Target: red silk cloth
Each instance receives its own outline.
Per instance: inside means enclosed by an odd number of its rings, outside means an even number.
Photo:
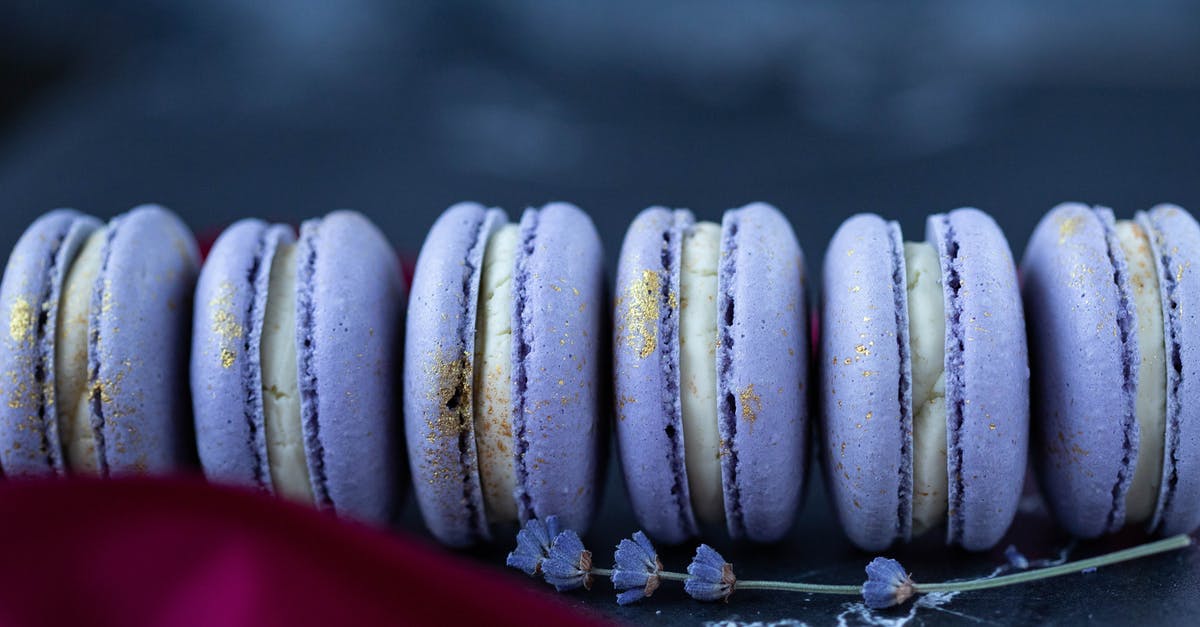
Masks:
[[[414,538],[336,519],[331,515],[262,495],[208,485],[198,479],[129,479],[109,481],[74,479],[62,481],[0,481],[0,625],[357,625],[434,624],[440,625],[597,624],[600,619],[575,612],[558,599],[521,585],[514,574],[472,562]]]

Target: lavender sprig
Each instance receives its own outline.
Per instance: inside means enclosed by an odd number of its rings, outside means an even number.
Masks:
[[[689,576],[685,582],[685,589],[689,595],[698,600],[705,601],[728,600],[736,589],[757,589],[801,592],[822,594],[857,595],[862,593],[862,587],[851,585],[833,585],[761,580],[738,580],[734,575],[732,565],[724,560],[720,554],[706,544],[701,544],[698,548],[695,556],[688,568]]]
[[[619,604],[626,605],[651,595],[659,586],[662,579],[663,567],[652,544],[641,530],[633,534],[632,539],[622,539],[616,549],[614,557],[615,563],[611,576],[614,588],[619,591],[617,598]]]
[[[585,549],[580,538],[573,530],[567,529],[558,534],[552,542],[548,557],[542,563],[542,569],[545,580],[553,585],[560,592],[581,587],[590,590],[593,579],[593,573],[591,552]]]
[[[699,550],[693,565],[702,560],[705,565],[696,569],[706,587],[698,590],[702,593],[691,595],[700,600],[728,599],[735,588],[746,589],[751,588],[824,594],[861,594],[867,606],[876,609],[899,605],[917,594],[940,592],[961,592],[994,588],[1035,581],[1073,573],[1094,571],[1096,568],[1190,546],[1191,540],[1184,534],[1096,557],[997,577],[924,584],[916,583],[896,560],[876,557],[866,568],[868,579],[861,587],[811,584],[774,581],[738,581],[732,578],[732,565],[725,563],[730,581],[727,592],[716,596],[716,583],[711,567],[721,556],[702,544],[701,549],[707,549],[703,558]]]
[[[616,564],[612,570],[593,567],[591,552],[587,550],[576,532],[570,529],[560,530],[556,517],[548,517],[545,523],[531,519],[518,534],[518,546],[508,557],[507,564],[531,575],[539,573],[559,591],[591,587],[594,577],[611,577],[619,603],[625,605],[650,596],[665,581],[682,581],[686,592],[695,599],[703,601],[728,601],[736,589],[756,589],[861,596],[868,607],[877,609],[900,605],[919,593],[960,592],[1000,587],[1081,572],[1092,572],[1100,567],[1186,547],[1192,544],[1189,535],[1181,534],[1097,557],[1028,570],[1003,576],[924,584],[916,582],[897,560],[877,557],[866,566],[867,581],[860,585],[835,585],[763,580],[737,580],[732,565],[710,546],[701,543],[685,574],[664,570],[651,541],[640,531],[619,543],[614,556]],[[1012,568],[1028,567],[1028,561],[1011,547],[1006,554]]]
[[[701,601],[712,601],[721,600],[726,602],[733,593],[737,581],[732,569],[732,564],[726,562],[720,554],[706,544],[701,544],[687,570],[689,576],[685,582],[685,591],[694,598]]]
[[[864,600],[868,607],[875,608],[883,608],[902,604],[915,594],[915,584],[909,575],[897,560],[887,558],[875,557],[865,569],[869,579],[863,584],[861,589]]]
[[[508,554],[506,561],[507,566],[520,570],[531,576],[538,574],[541,570],[541,564],[550,554],[552,539],[560,533],[559,517],[551,515],[546,518],[545,522],[537,519],[531,519],[517,534],[517,547]]]
[[[1190,537],[1185,534],[1179,534],[1168,538],[1095,557],[1037,569],[991,578],[927,584],[914,584],[915,593],[950,592],[959,592],[979,590],[1006,586],[1040,580],[1085,571],[1091,571],[1097,568],[1186,547],[1192,543]]]

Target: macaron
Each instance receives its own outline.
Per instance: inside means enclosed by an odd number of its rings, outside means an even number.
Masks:
[[[730,537],[762,542],[778,540],[788,531],[803,496],[807,462],[809,334],[804,256],[788,221],[777,209],[761,203],[726,211],[720,224],[695,220],[692,212],[655,207],[640,212],[627,231],[618,264],[613,344],[618,450],[629,497],[636,517],[646,532],[664,542],[676,543],[724,526]]]
[[[927,218],[924,241],[905,242],[899,225],[872,214],[853,215],[840,226],[826,251],[823,276],[823,306],[820,361],[822,455],[830,500],[849,539],[863,550],[876,551],[943,528],[946,543],[972,550],[987,549],[1001,540],[1016,512],[1026,469],[1029,422],[1029,374],[1024,321],[1014,261],[1003,233],[989,216],[975,209],[959,209]]]
[[[1068,203],[1049,211],[1034,231],[1021,265],[1033,365],[1034,457],[1044,497],[1060,525],[1075,536],[1091,538],[1131,525],[1159,535],[1190,532],[1200,526],[1200,402],[1200,294],[1200,226],[1186,210],[1166,205],[1135,214],[1133,220],[1115,220],[1111,209]]]
[[[191,232],[175,215],[160,207],[142,205],[105,223],[69,209],[54,210],[37,219],[21,236],[9,259],[0,288],[0,307],[8,317],[8,333],[4,335],[0,361],[0,464],[6,476],[166,474],[185,468],[194,457],[186,383],[187,343],[192,294],[199,265],[197,247]]]
[[[404,286],[397,256],[381,232],[363,215],[349,211],[339,211],[302,223],[298,239],[291,227],[247,218],[228,227],[214,243],[197,281],[191,357],[191,385],[199,456],[206,476],[212,481],[260,490],[366,522],[386,523],[395,512],[400,481],[399,402],[396,391]]]
[[[405,430],[416,500],[428,529],[443,544],[458,547],[489,540],[492,528],[556,514],[565,527],[584,533],[590,525],[599,495],[598,477],[607,445],[599,401],[607,387],[601,367],[607,316],[601,243],[589,217],[573,205],[556,203],[525,211],[519,223],[510,223],[503,211],[463,202],[448,209],[436,220],[421,249],[415,268],[407,321],[404,380]]]

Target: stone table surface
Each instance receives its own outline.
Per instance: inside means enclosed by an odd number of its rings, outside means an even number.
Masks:
[[[642,624],[817,625],[927,625],[1100,624],[1195,625],[1200,614],[1200,548],[1194,545],[1181,550],[1077,574],[992,590],[920,597],[898,608],[871,612],[857,598],[755,590],[735,592],[728,603],[700,603],[685,595],[679,582],[664,582],[653,596],[626,607],[618,606],[610,582],[598,578],[590,591],[573,591],[560,595],[572,605],[622,623]],[[799,580],[822,583],[859,584],[865,580],[864,567],[875,554],[862,553],[847,541],[827,504],[819,475],[810,473],[806,501],[792,530],[783,542],[766,546],[730,543],[718,529],[710,542],[734,567],[735,575],[747,579]],[[1097,541],[1074,542],[1052,524],[1034,486],[1029,485],[1012,529],[992,551],[976,553],[948,549],[933,536],[879,554],[899,560],[918,582],[977,577],[1008,571],[1005,549],[1012,544],[1033,564],[1082,559],[1152,540],[1136,529]],[[637,530],[637,523],[627,505],[619,471],[610,468],[603,510],[592,530],[583,539],[597,567],[610,567],[615,543]],[[515,543],[498,534],[498,546],[469,553],[480,565],[552,595],[556,594],[548,584],[502,568],[505,553]],[[656,546],[666,570],[684,571],[695,550],[695,542],[674,547]],[[419,519],[410,503],[402,526],[421,534]]]

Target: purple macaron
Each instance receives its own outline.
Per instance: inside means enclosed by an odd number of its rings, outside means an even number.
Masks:
[[[450,546],[465,546],[491,537],[490,527],[557,515],[564,525],[583,533],[589,527],[596,505],[605,431],[598,402],[605,388],[601,368],[606,316],[602,247],[589,217],[573,205],[557,203],[525,211],[519,224],[509,224],[503,211],[463,202],[445,211],[430,230],[417,260],[408,313],[405,352],[404,393],[406,436],[416,498],[427,527],[438,540]]]
[[[1200,227],[1190,214],[1175,206],[1162,206],[1136,214],[1132,220],[1115,220],[1110,209],[1070,203],[1054,208],[1038,223],[1022,263],[1023,290],[1028,314],[1031,357],[1036,367],[1033,381],[1035,456],[1041,487],[1052,512],[1064,529],[1080,537],[1095,537],[1133,524],[1151,533],[1170,534],[1194,531],[1200,523],[1200,404],[1191,401],[1200,398],[1200,353],[1191,338],[1200,334],[1200,275],[1192,266],[1200,252]]]
[[[160,207],[142,206],[111,220],[107,225],[71,210],[56,210],[37,219],[21,237],[11,255],[0,288],[0,305],[10,318],[0,357],[0,393],[7,401],[0,406],[0,465],[7,476],[44,476],[71,472],[102,475],[162,474],[180,470],[192,457],[186,379],[186,340],[198,263],[197,247],[191,232],[175,215]]]
[[[825,255],[820,363],[822,453],[830,498],[849,539],[864,550],[879,550],[944,524],[946,543],[977,551],[994,545],[1008,528],[1016,512],[1026,465],[1028,430],[1028,366],[1023,315],[1014,263],[1003,233],[988,215],[973,209],[960,209],[928,218],[925,243],[904,243],[899,225],[868,213],[849,218],[836,232]]]
[[[227,228],[216,241],[201,272],[196,291],[191,370],[191,382],[198,450],[208,479],[272,492],[361,520],[386,523],[395,512],[400,471],[396,381],[404,290],[397,257],[382,233],[360,213],[339,211],[302,223],[298,239],[290,227],[247,218]]]
[[[676,543],[701,534],[704,527],[725,527],[731,537],[763,542],[778,540],[788,531],[804,492],[808,427],[807,396],[809,344],[804,257],[789,222],[776,208],[760,203],[725,212],[721,224],[697,222],[689,211],[653,207],[640,213],[627,231],[618,265],[613,342],[618,450],[631,503],[641,526],[661,541]]]

